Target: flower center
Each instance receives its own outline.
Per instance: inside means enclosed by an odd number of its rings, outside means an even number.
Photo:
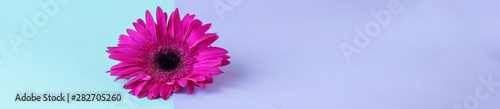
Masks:
[[[175,69],[179,66],[181,60],[180,56],[176,53],[171,51],[166,51],[158,54],[158,56],[155,60],[158,68],[164,71],[171,71]]]

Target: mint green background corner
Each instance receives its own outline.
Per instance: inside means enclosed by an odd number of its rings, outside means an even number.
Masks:
[[[23,108],[61,108],[124,109],[173,108],[173,96],[168,100],[157,99],[155,100],[149,100],[146,98],[139,99],[127,93],[130,91],[122,87],[129,80],[122,80],[114,82],[115,77],[105,73],[112,66],[119,63],[108,58],[108,53],[105,52],[107,46],[116,46],[119,34],[125,34],[127,28],[133,28],[132,22],[135,22],[139,18],[144,19],[145,11],[148,10],[155,12],[158,5],[166,12],[170,13],[175,9],[173,0],[122,1],[114,0],[109,1],[91,0],[82,1],[80,0],[1,0],[0,5],[0,72],[2,78],[0,81],[0,101],[4,109]],[[85,92],[106,93],[119,93],[123,96],[121,102],[101,102],[97,101],[87,102],[24,102],[14,101],[17,93],[69,93]],[[44,14],[46,17],[46,24],[34,24],[37,31],[30,31],[31,35],[23,35],[22,29],[24,25],[28,24],[24,19],[33,24],[33,15],[39,21],[44,21]],[[41,3],[56,3],[59,10],[53,13],[43,10]]]

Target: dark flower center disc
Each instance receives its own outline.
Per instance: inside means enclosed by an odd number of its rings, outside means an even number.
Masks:
[[[180,63],[181,59],[179,55],[177,53],[169,51],[167,51],[163,53],[159,53],[157,58],[156,59],[156,63],[159,69],[166,71],[171,71],[178,67]]]

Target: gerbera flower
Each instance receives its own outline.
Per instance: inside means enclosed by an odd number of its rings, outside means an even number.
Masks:
[[[230,59],[225,49],[211,46],[214,41],[218,39],[218,35],[214,33],[206,33],[211,26],[211,24],[202,25],[200,20],[194,19],[195,15],[186,14],[181,21],[178,9],[173,12],[167,22],[168,15],[162,11],[161,7],[157,7],[156,18],[156,24],[149,10],[146,11],[145,20],[139,19],[133,23],[135,30],[131,29],[126,30],[128,35],[120,35],[117,47],[108,47],[109,58],[120,61],[120,63],[111,67],[109,71],[112,76],[119,76],[114,80],[134,78],[124,85],[124,89],[132,89],[129,93],[140,98],[146,96],[150,99],[163,98],[164,100],[168,99],[172,92],[176,92],[186,86],[192,95],[195,86],[205,89],[205,84],[209,84],[213,83],[213,76],[223,73],[218,67],[228,65],[230,62],[226,59]]]

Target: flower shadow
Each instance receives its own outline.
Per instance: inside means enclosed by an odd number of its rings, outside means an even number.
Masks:
[[[206,89],[203,89],[199,87],[195,87],[193,94],[202,93],[217,93],[221,92],[224,88],[229,88],[233,87],[238,84],[243,82],[245,76],[244,75],[241,71],[243,71],[244,70],[241,65],[240,65],[236,63],[232,63],[227,66],[226,66],[219,68],[225,73],[215,76],[213,76],[214,82],[213,84],[208,84],[206,85]],[[187,87],[181,89],[177,92],[174,94],[189,94],[189,89],[188,91]]]

